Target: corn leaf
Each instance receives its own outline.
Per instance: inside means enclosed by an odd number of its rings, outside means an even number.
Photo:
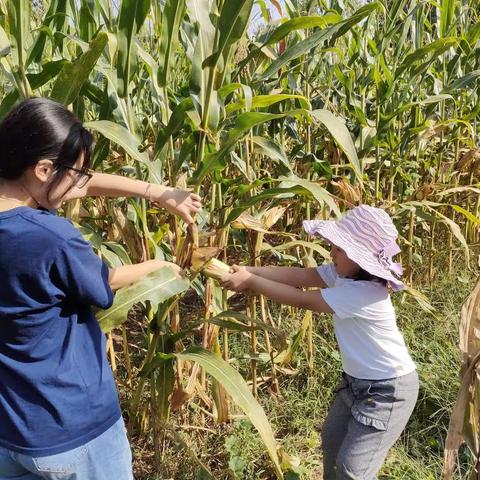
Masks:
[[[120,325],[127,320],[127,316],[129,311],[134,304],[141,302],[149,301],[155,305],[159,304],[187,290],[189,286],[189,282],[184,279],[180,279],[169,267],[164,267],[150,274],[140,281],[127,287],[118,290],[113,304],[109,309],[103,310],[99,310],[96,315],[103,331],[107,332]]]
[[[283,479],[283,474],[281,469],[277,451],[278,445],[276,441],[271,427],[263,409],[256,399],[253,396],[243,377],[231,366],[226,362],[213,353],[202,348],[198,347],[192,347],[184,351],[174,355],[181,359],[199,363],[201,367],[218,381],[230,396],[233,401],[245,414],[250,420],[257,430],[263,441],[274,466],[277,478]]]

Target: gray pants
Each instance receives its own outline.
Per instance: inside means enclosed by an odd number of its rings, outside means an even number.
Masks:
[[[342,379],[336,391],[336,396],[322,428],[322,438],[324,461],[324,480],[375,480],[389,450],[399,437],[411,416],[418,396],[419,383],[417,371],[403,376],[384,380],[366,380],[354,378],[343,372]]]

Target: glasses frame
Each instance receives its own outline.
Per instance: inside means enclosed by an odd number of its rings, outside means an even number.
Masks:
[[[75,187],[78,188],[82,188],[90,181],[93,176],[94,172],[94,170],[87,168],[89,169],[79,169],[72,167],[67,166],[62,164],[61,168],[63,168],[74,171],[81,175],[80,179],[75,183]]]

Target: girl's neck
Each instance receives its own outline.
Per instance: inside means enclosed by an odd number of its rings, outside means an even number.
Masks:
[[[22,206],[27,206],[33,208],[37,208],[38,204],[19,181],[11,181],[0,179],[0,211],[5,211]]]

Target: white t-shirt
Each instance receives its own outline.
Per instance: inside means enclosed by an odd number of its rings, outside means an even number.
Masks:
[[[374,281],[362,281],[338,277],[334,265],[330,263],[317,268],[319,274],[329,288],[322,289],[321,293],[325,301],[334,312],[333,317],[336,337],[341,354],[344,371],[351,376],[362,379],[377,380],[397,377],[413,372],[416,367],[408,352],[402,335],[397,326],[395,312],[386,286]]]

